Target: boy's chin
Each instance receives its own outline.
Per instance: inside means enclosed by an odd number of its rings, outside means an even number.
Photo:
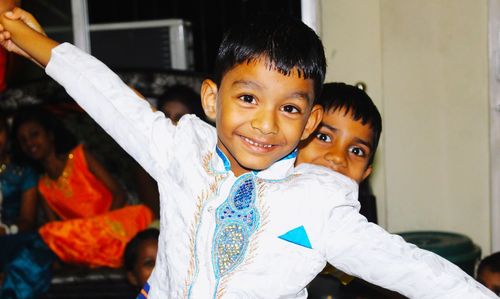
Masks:
[[[271,162],[260,162],[252,161],[250,158],[249,161],[242,161],[238,163],[236,171],[235,170],[233,166],[233,172],[242,174],[247,172],[256,171],[261,171],[266,169],[270,167],[273,163]]]

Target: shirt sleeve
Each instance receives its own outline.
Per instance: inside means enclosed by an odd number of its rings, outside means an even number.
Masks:
[[[97,59],[68,43],[63,43],[52,50],[51,58],[46,68],[46,73],[63,86],[69,95],[111,136],[135,159],[151,174],[155,176],[160,166],[167,167],[170,160],[173,136],[175,132],[175,126],[160,112],[153,112],[149,103],[141,98],[131,89],[114,73],[105,65]]]
[[[348,274],[359,277],[371,283],[399,293],[411,298],[499,298],[464,272],[460,268],[434,253],[420,249],[416,246],[405,242],[402,237],[390,234],[380,227],[369,222],[352,207],[343,206],[332,209],[324,238],[326,242],[325,253],[328,262]]]

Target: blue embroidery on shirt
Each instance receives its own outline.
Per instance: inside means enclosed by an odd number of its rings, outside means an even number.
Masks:
[[[277,237],[284,240],[307,248],[312,249],[310,241],[305,230],[304,226],[300,226],[300,227],[295,228],[282,235]]]
[[[228,171],[230,171],[231,168],[229,159],[228,159],[222,151],[217,145],[216,148],[216,152],[223,162],[225,170]]]
[[[239,177],[234,184],[227,199],[216,209],[216,227],[214,235],[212,251],[212,260],[216,279],[218,280],[223,276],[236,268],[244,259],[250,238],[252,234],[259,227],[259,211],[255,205],[256,197],[256,184],[253,173],[248,173]]]

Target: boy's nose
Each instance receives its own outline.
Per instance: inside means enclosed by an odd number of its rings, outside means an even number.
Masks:
[[[344,167],[346,166],[346,162],[345,155],[340,151],[330,151],[325,154],[325,158],[328,162],[332,164],[332,166],[336,169],[340,167]]]
[[[279,129],[278,128],[277,122],[276,120],[276,116],[274,112],[263,111],[259,113],[258,113],[251,122],[251,124],[252,128],[256,129],[265,135],[272,134],[277,134]]]

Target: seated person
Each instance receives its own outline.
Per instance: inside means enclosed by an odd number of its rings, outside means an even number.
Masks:
[[[497,295],[500,295],[500,252],[496,252],[486,257],[481,260],[477,269],[477,280],[491,290]]]
[[[145,285],[155,265],[158,246],[159,229],[154,228],[150,228],[140,232],[130,240],[125,249],[124,258],[124,266],[126,273],[126,275],[128,282],[139,290]]]
[[[147,207],[140,205],[125,207],[125,195],[119,184],[107,171],[81,144],[77,144],[71,133],[50,113],[38,107],[21,110],[14,119],[13,132],[16,137],[15,148],[40,171],[41,175],[38,184],[38,190],[44,207],[50,221],[39,229],[39,240],[33,241],[37,245],[29,244],[7,266],[5,280],[1,295],[7,292],[16,293],[17,298],[29,298],[26,292],[22,294],[15,284],[23,284],[25,289],[31,288],[35,296],[49,289],[47,283],[40,285],[39,281],[50,281],[50,268],[55,256],[63,262],[93,267],[102,266],[117,268],[121,266],[123,253],[126,243],[139,231],[145,229],[152,220],[152,213]]]
[[[10,151],[10,132],[5,113],[0,113],[0,184],[1,188],[0,201],[0,281],[6,264],[26,242],[30,241],[31,235],[35,231],[37,211],[37,195],[36,186],[38,177],[33,169],[14,160]]]
[[[0,236],[15,235],[21,232],[31,231],[35,228],[36,208],[37,200],[36,185],[38,177],[33,169],[27,166],[22,165],[18,162],[13,161],[13,158],[9,150],[10,146],[9,137],[10,139],[9,129],[5,115],[0,114],[0,180],[1,186],[0,209]]]

